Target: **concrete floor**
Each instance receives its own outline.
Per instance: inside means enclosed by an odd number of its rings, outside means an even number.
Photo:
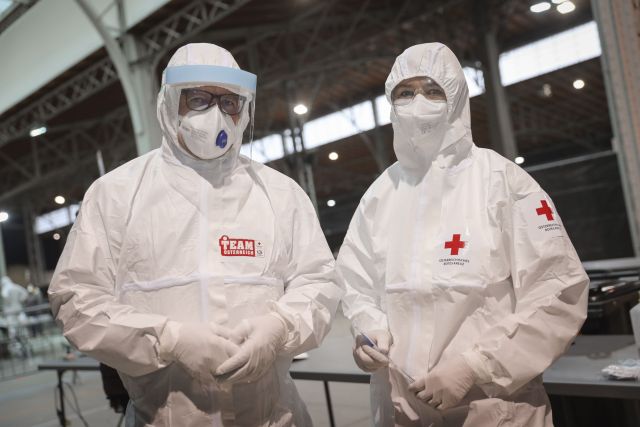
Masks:
[[[58,425],[55,409],[55,397],[57,378],[55,372],[39,372],[34,374],[0,382],[0,427],[54,427]],[[73,387],[81,412],[90,427],[112,427],[117,425],[119,417],[109,406],[103,391],[99,372],[79,372]],[[369,397],[369,386],[365,384],[330,383],[336,425],[342,427],[361,427],[370,426]],[[315,426],[329,426],[328,417],[322,382],[313,381],[295,381],[299,391],[308,408]],[[349,334],[346,320],[339,316],[330,334],[337,335]],[[66,402],[67,417],[71,422],[71,426],[83,426],[71,404]],[[73,373],[65,373],[65,380],[73,384]],[[72,395],[65,390],[65,396],[72,401]]]

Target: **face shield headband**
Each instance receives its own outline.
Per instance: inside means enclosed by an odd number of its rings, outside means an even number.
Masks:
[[[256,90],[257,77],[255,74],[239,69],[228,67],[209,65],[185,65],[179,66],[169,67],[165,70],[163,80],[166,85],[210,85],[220,84],[227,85],[238,88],[239,91],[255,94]]]

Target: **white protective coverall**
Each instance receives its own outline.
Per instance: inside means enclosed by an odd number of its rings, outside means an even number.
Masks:
[[[293,180],[270,168],[239,155],[240,139],[221,157],[211,160],[197,160],[182,150],[177,141],[179,89],[168,86],[164,77],[156,108],[163,133],[162,146],[127,163],[95,181],[88,190],[53,277],[49,291],[53,311],[67,339],[81,351],[117,369],[133,402],[127,411],[127,426],[309,426],[312,422],[288,372],[293,356],[318,346],[327,333],[342,293],[333,280],[334,261],[307,195]],[[274,364],[257,382],[221,386],[214,382],[202,386],[177,364],[160,358],[161,337],[170,339],[167,322],[202,323],[211,322],[232,328],[244,319],[275,312],[286,322],[286,340]],[[230,53],[212,44],[194,44],[181,47],[172,57],[167,68],[188,65],[209,65],[239,69]],[[246,107],[239,122],[247,126]]]
[[[397,58],[385,85],[386,95],[390,103],[393,88],[403,80],[420,76],[431,78],[444,89],[447,99],[446,130],[443,139],[427,143],[441,145],[436,151],[413,144],[392,108],[391,119],[394,131],[394,149],[399,161],[387,169],[365,193],[353,218],[338,257],[337,271],[347,288],[342,307],[357,331],[389,330],[394,340],[389,355],[394,364],[374,372],[371,382],[372,407],[375,425],[432,426],[552,426],[551,411],[541,380],[542,372],[565,351],[585,320],[588,279],[549,196],[523,169],[492,151],[475,146],[471,137],[468,89],[461,66],[453,53],[443,44],[431,43],[411,47]],[[417,380],[456,355],[464,357],[478,379],[460,405],[441,412],[421,402],[407,388],[408,382],[395,365]]]
[[[22,286],[19,285],[12,281],[10,277],[4,275],[0,280],[2,299],[2,307],[0,307],[0,311],[5,315],[9,317],[13,317],[17,318],[23,312],[24,306],[29,294],[27,290]]]
[[[9,339],[14,340],[17,336],[26,334],[26,330],[20,326],[26,324],[27,318],[24,312],[24,306],[29,295],[28,291],[22,286],[13,282],[11,278],[7,276],[3,276],[0,280],[0,291],[2,294],[2,306],[0,306],[0,320],[3,320],[8,330]]]

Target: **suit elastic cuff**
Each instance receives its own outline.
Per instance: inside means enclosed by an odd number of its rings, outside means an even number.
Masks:
[[[285,336],[282,348],[287,352],[291,351],[295,345],[299,340],[299,334],[296,316],[288,312],[286,308],[282,306],[279,302],[272,302],[268,305],[270,310],[268,314],[278,318],[284,325]]]
[[[489,369],[488,368],[489,362],[488,358],[478,351],[476,350],[471,350],[463,353],[462,354],[463,357],[468,364],[470,368],[474,371],[476,378],[476,384],[486,384],[492,382],[492,377]]]
[[[179,332],[181,325],[180,323],[173,321],[167,321],[158,340],[158,355],[161,361],[166,362],[172,362],[174,358],[173,352],[178,341]]]
[[[283,330],[282,337],[281,348],[284,347],[288,340],[289,334],[289,326],[287,321],[277,312],[271,312],[267,314],[279,320],[283,327],[282,332]]]
[[[356,337],[362,332],[366,333],[370,331],[377,330],[384,330],[388,332],[389,328],[386,316],[379,312],[377,316],[373,316],[369,314],[360,314],[356,316],[351,319],[351,328],[353,336]]]

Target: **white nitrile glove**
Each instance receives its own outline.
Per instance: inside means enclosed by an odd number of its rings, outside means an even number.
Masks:
[[[242,341],[241,337],[228,328],[211,323],[181,323],[173,321],[168,321],[159,339],[159,357],[165,361],[179,363],[194,379],[204,384],[214,382],[213,376],[217,367],[240,350],[238,344]]]
[[[454,407],[462,400],[477,381],[476,375],[463,356],[456,356],[451,359],[444,362],[438,365],[430,372],[409,386],[409,390],[415,393],[420,400],[439,410],[444,410]]]
[[[273,366],[279,351],[283,348],[287,337],[287,331],[285,321],[276,312],[245,320],[232,331],[245,340],[240,346],[240,350],[235,355],[219,366],[215,373],[216,380],[220,383],[252,382],[260,378]]]
[[[354,359],[359,368],[366,372],[372,372],[389,365],[388,353],[393,340],[391,334],[385,330],[372,330],[356,336],[356,343],[353,352]],[[372,344],[369,340],[373,341]]]

